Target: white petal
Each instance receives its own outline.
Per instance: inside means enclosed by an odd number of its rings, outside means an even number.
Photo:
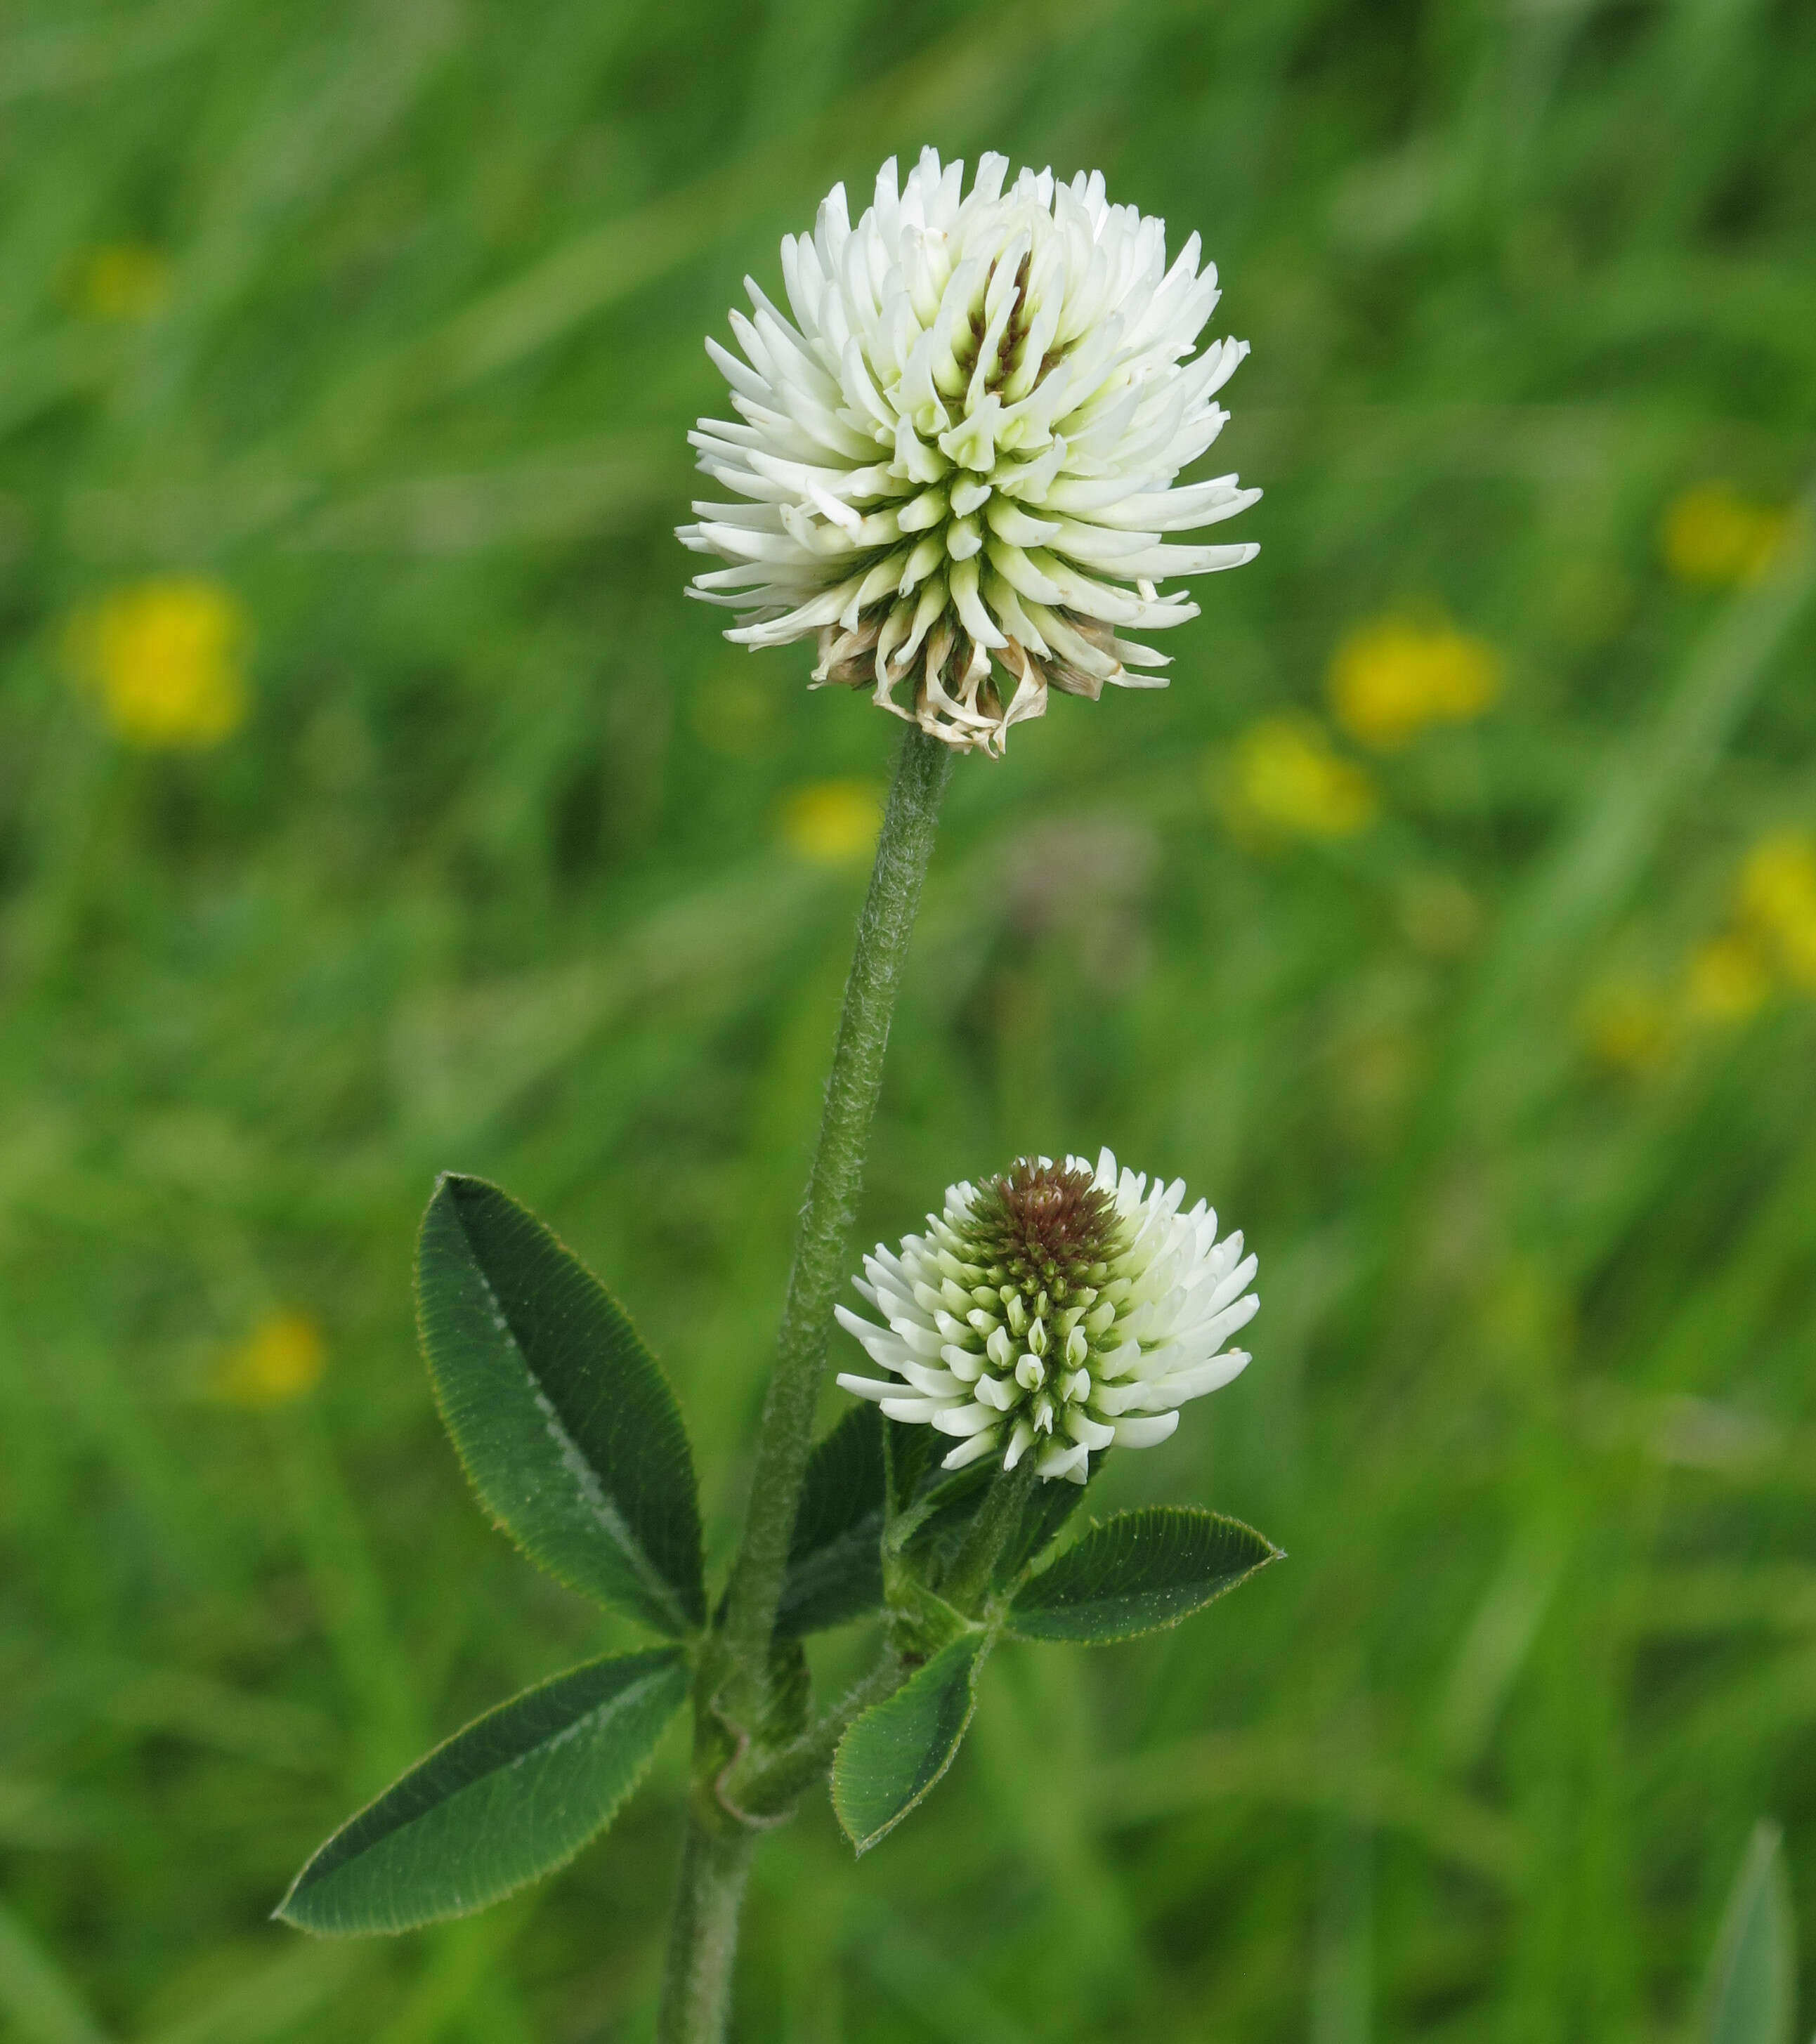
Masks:
[[[902,1388],[900,1382],[871,1380],[847,1374],[839,1374],[835,1381],[840,1388],[856,1396],[878,1402],[898,1397]]]
[[[884,1416],[891,1420],[906,1424],[937,1424],[941,1416],[948,1408],[944,1402],[929,1398],[909,1398],[891,1396],[878,1400]]]
[[[902,1365],[901,1374],[906,1383],[925,1396],[938,1398],[964,1398],[971,1387],[953,1373],[909,1362]]]
[[[1075,1444],[1063,1448],[1056,1446],[1043,1454],[1036,1464],[1037,1473],[1046,1481],[1065,1477],[1079,1482],[1084,1482],[1088,1466],[1088,1450],[1084,1446]]]
[[[975,1402],[944,1407],[927,1415],[937,1430],[955,1436],[968,1436],[995,1426],[999,1416],[988,1406]],[[895,1416],[886,1405],[883,1410],[891,1416]]]
[[[948,1470],[960,1469],[991,1454],[996,1447],[998,1437],[996,1429],[989,1429],[971,1435],[948,1453],[943,1459],[941,1466]]]
[[[1153,1417],[1134,1418],[1118,1420],[1113,1431],[1116,1446],[1133,1448],[1148,1447],[1164,1441],[1175,1431],[1179,1423],[1179,1412],[1173,1411]]]
[[[1092,1420],[1077,1406],[1068,1408],[1064,1420],[1065,1430],[1072,1439],[1089,1448],[1100,1450],[1108,1448],[1118,1436],[1115,1427]]]
[[[1156,1394],[1173,1405],[1202,1397],[1224,1387],[1241,1373],[1251,1359],[1248,1352],[1233,1350],[1190,1368],[1171,1373],[1158,1380],[1153,1387]]]
[[[886,1369],[896,1370],[911,1359],[911,1353],[904,1342],[891,1329],[879,1328],[839,1304],[833,1309],[840,1324],[856,1338],[872,1361]]]

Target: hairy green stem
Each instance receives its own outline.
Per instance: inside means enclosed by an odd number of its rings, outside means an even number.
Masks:
[[[720,2044],[726,2027],[740,1903],[759,1824],[779,1812],[824,1769],[850,1717],[899,1683],[893,1655],[834,1712],[778,1754],[754,1758],[748,1778],[734,1774],[722,1799],[718,1788],[726,1734],[744,1747],[767,1704],[771,1646],[824,1370],[833,1300],[847,1274],[846,1257],[902,970],[936,833],[938,809],[952,756],[946,746],[911,727],[902,743],[857,934],[778,1339],[777,1357],[762,1412],[745,1521],[721,1624],[697,1677],[713,1708],[698,1720],[694,1807],[690,1814],[658,2027],[659,2044]]]
[[[849,1690],[844,1698],[799,1738],[752,1770],[746,1779],[733,1774],[729,1798],[740,1808],[761,1819],[783,1809],[827,1772],[843,1734],[860,1714],[895,1693],[908,1673],[898,1654],[887,1650],[875,1667]]]
[[[712,1815],[691,1809],[683,1846],[679,1889],[671,1932],[657,2030],[658,2044],[720,2044],[725,2034],[741,1904],[757,1833]]]
[[[760,1704],[768,1654],[824,1370],[833,1304],[846,1275],[847,1239],[853,1220],[901,971],[933,841],[951,753],[945,745],[911,727],[903,742],[857,936],[778,1339],[777,1360],[763,1408],[744,1528],[731,1581],[720,1646],[731,1712],[747,1723]]]

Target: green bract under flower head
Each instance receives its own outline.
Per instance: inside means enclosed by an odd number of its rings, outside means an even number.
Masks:
[[[1045,713],[1048,688],[1095,698],[1104,686],[1153,686],[1166,657],[1124,636],[1188,620],[1198,606],[1159,581],[1241,565],[1255,547],[1168,545],[1163,539],[1237,513],[1259,496],[1227,475],[1175,487],[1176,476],[1209,448],[1227,417],[1214,397],[1248,351],[1227,339],[1192,354],[1219,294],[1195,234],[1168,267],[1164,222],[1107,202],[1101,173],[1063,182],[986,154],[966,194],[962,168],[928,149],[901,186],[894,159],[879,174],[873,203],[853,227],[841,185],[822,204],[813,235],[783,238],[782,264],[791,319],[748,279],[754,316],[730,315],[744,359],[707,342],[730,386],[737,422],[702,419],[693,436],[702,471],[738,501],[698,503],[683,542],[729,563],[697,577],[692,593],[741,613],[729,638],[756,647],[818,636],[817,682],[871,688],[875,701],[956,748],[1001,751],[1010,724]]]
[[[1106,1149],[1094,1167],[1083,1159],[1023,1158],[1001,1178],[949,1188],[943,1212],[894,1254],[879,1244],[856,1287],[887,1321],[881,1327],[841,1306],[837,1315],[891,1379],[841,1374],[841,1388],[877,1401],[891,1420],[928,1424],[959,1440],[944,1462],[952,1470],[999,1451],[1006,1470],[1032,1452],[1041,1477],[1087,1481],[1091,1454],[1113,1446],[1150,1447],[1175,1430],[1179,1405],[1229,1382],[1250,1358],[1222,1344],[1252,1317],[1260,1301],[1248,1289],[1257,1266],[1237,1231],[1218,1240],[1216,1214],[1202,1201],[1183,1214],[1183,1181],[1164,1185],[1122,1170]]]

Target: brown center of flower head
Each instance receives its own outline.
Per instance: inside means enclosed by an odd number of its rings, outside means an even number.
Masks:
[[[1044,1291],[1055,1305],[1065,1303],[1076,1289],[1102,1285],[1108,1262],[1118,1250],[1119,1220],[1112,1195],[1096,1185],[1091,1170],[1024,1158],[980,1189],[968,1228],[978,1262],[995,1286],[1014,1288],[1031,1301]]]

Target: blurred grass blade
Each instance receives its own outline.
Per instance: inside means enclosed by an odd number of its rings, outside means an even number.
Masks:
[[[444,1419],[483,1504],[533,1558],[563,1582],[675,1637],[704,1624],[700,1527],[691,1454],[678,1407],[665,1376],[615,1299],[541,1223],[494,1185],[450,1174],[441,1181],[425,1218],[418,1247],[417,1281],[421,1338]]]
[[[1375,1995],[1374,1854],[1372,1833],[1368,1827],[1333,1815],[1323,1824],[1311,1960],[1310,2044],[1369,2044]]]
[[[1017,1593],[1008,1609],[1010,1629],[1023,1637],[1077,1642],[1110,1642],[1175,1624],[1210,1604],[1281,1554],[1266,1539],[1238,1521],[1198,1508],[1168,1507],[1121,1513],[1093,1529]]]
[[[207,41],[225,10],[224,0],[174,0],[174,4],[135,6],[9,33],[0,43],[0,104],[40,94],[54,96],[180,56]]]
[[[974,1967],[962,1962],[948,1942],[918,1931],[899,1908],[871,1904],[861,1918],[860,1933],[851,1940],[851,1959],[910,2015],[914,2031],[941,2044],[1036,2044],[1037,2034],[1002,2008],[980,1982]]]
[[[594,229],[554,249],[460,313],[439,340],[443,379],[454,389],[504,368],[568,334],[609,306],[697,258],[736,197],[731,180],[709,176],[626,218]]]
[[[1433,1712],[1431,1730],[1433,1748],[1445,1765],[1465,1770],[1480,1759],[1503,1704],[1529,1656],[1562,1574],[1567,1557],[1566,1539],[1559,1527],[1549,1519],[1537,1519],[1518,1531],[1501,1567],[1487,1587],[1460,1636]]]
[[[436,1934],[433,1955],[382,2027],[371,2035],[368,2044],[434,2044],[434,2039],[474,2027],[472,2012],[490,1986],[494,1993],[499,1989],[495,1970],[508,1948],[531,1919],[537,1898],[533,1893],[477,1918],[444,1926]],[[487,2027],[499,2032],[501,2044],[513,2034],[494,2023]]]
[[[79,1994],[56,1963],[6,1907],[0,1903],[0,2009],[7,2019],[9,2036],[17,2036],[23,2044],[106,2044],[106,2034]]]
[[[362,1763],[360,1785],[363,1793],[392,1775],[421,1748],[426,1736],[410,1663],[402,1651],[367,1538],[364,1515],[344,1479],[324,1414],[314,1404],[306,1404],[272,1416],[276,1471],[289,1504],[327,1641],[332,1646],[356,1719]]]
[[[641,1776],[668,1722],[687,1693],[688,1666],[679,1650],[667,1648],[587,1663],[525,1692],[457,1732],[333,1836],[306,1865],[275,1913],[285,1921],[326,1935],[396,1932],[475,1911],[565,1863],[608,1822]]]
[[[1516,997],[1529,979],[1542,975],[1622,908],[1641,880],[1677,802],[1714,768],[1816,594],[1816,548],[1803,544],[1783,570],[1760,587],[1736,597],[1694,642],[1650,731],[1637,745],[1625,737],[1587,786],[1576,823],[1533,878],[1522,913],[1510,920],[1496,993]],[[1816,486],[1800,499],[1800,516],[1816,513]]]
[[[304,2028],[355,1985],[376,1955],[357,1947],[298,1944],[287,1938],[288,1950],[243,1975],[194,2010],[152,2033],[148,2044],[274,2044],[303,2035],[333,2034],[337,2027],[325,2023],[313,2032]]]
[[[102,1827],[58,1790],[47,1785],[8,1774],[0,1774],[0,1850],[37,1850],[67,1847]]]
[[[945,1646],[895,1695],[859,1717],[847,1731],[835,1755],[831,1793],[837,1819],[860,1854],[873,1846],[918,1805],[949,1768],[975,1710],[975,1680],[987,1641],[984,1634],[973,1631]]]
[[[867,1403],[856,1407],[814,1447],[807,1466],[777,1619],[777,1631],[783,1638],[794,1638],[845,1622],[880,1605],[883,1588],[880,1550],[884,1503],[883,1420],[875,1407]]]
[[[1779,1827],[1763,1819],[1754,1829],[1726,1905],[1705,1987],[1699,2044],[1791,2044],[1795,1984],[1795,1927]]]

